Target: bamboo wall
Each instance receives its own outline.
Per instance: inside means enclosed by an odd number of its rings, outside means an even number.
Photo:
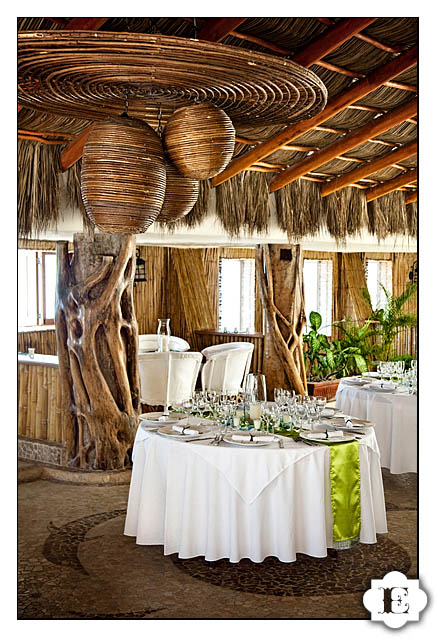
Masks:
[[[18,434],[30,438],[63,443],[61,416],[61,385],[59,381],[59,370],[58,366],[23,363],[18,363]]]
[[[134,298],[139,334],[156,333],[158,317],[170,317],[172,334],[185,338],[190,344],[192,350],[198,350],[207,345],[204,339],[198,342],[197,331],[203,329],[218,330],[218,286],[220,258],[254,258],[256,251],[252,248],[216,247],[210,248],[174,248],[151,245],[140,245],[140,255],[146,262],[147,281],[134,284]],[[406,287],[411,266],[418,256],[414,253],[350,253],[315,251],[303,251],[303,258],[320,259],[333,259],[333,322],[348,317],[360,320],[366,309],[356,307],[360,300],[360,290],[364,281],[364,267],[366,259],[393,259],[393,293],[397,295]],[[17,350],[25,352],[30,345],[42,354],[56,354],[56,347],[54,330],[19,333]],[[401,354],[411,353],[416,357],[416,328],[404,330],[396,339],[396,353]],[[255,332],[264,332],[263,313],[257,288],[255,294]],[[18,243],[21,248],[54,250],[56,242],[41,242],[28,240]],[[200,257],[195,268],[203,272],[202,283],[206,299],[199,299],[198,278],[196,272],[183,264],[193,260],[193,256]],[[405,308],[410,312],[416,312],[416,303],[413,299]],[[178,254],[179,276],[174,260]],[[333,338],[340,336],[334,330]]]
[[[18,333],[18,352],[27,353],[29,347],[35,348],[35,352],[42,354],[55,355],[57,354],[56,338],[55,326],[46,329],[30,330]]]

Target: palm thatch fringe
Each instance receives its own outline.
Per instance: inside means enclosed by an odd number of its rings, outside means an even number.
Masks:
[[[417,207],[417,202],[413,202],[413,203],[406,205],[406,213],[408,229],[408,234],[412,237],[417,237],[418,214]]]
[[[351,187],[348,187],[325,197],[324,202],[326,218],[326,224],[328,232],[339,241],[344,241],[348,235],[358,235],[367,224],[367,212],[365,195],[362,191]]]
[[[275,196],[278,225],[282,231],[286,233],[290,242],[294,242],[305,236],[309,236],[316,235],[319,231],[325,227],[326,219],[324,204],[320,194],[320,188],[319,184],[311,181],[301,180],[297,180],[275,192]]]
[[[216,188],[216,211],[223,228],[231,238],[238,236],[244,232],[261,234],[269,228],[270,216],[268,182],[268,177],[263,173],[257,173],[246,171],[239,174]]]
[[[80,210],[82,217],[84,228],[90,229],[94,227],[86,212],[83,202],[81,192],[81,178],[82,158],[66,171],[66,184],[65,189],[66,201],[69,206],[74,209],[76,208]]]
[[[368,228],[370,233],[375,235],[380,239],[384,239],[387,235],[396,234],[408,234],[409,230],[404,193],[400,191],[394,191],[384,196],[374,200],[368,203]]]
[[[59,163],[60,147],[42,144],[25,140],[18,140],[18,237],[27,238],[49,228],[56,227],[60,217],[60,188],[59,182],[60,172]]]

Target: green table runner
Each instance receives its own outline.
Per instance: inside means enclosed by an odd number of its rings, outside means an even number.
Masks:
[[[333,520],[333,545],[335,549],[349,549],[354,543],[359,542],[361,525],[360,476],[359,444],[356,440],[348,443],[328,444],[330,456],[330,470],[331,500]],[[289,431],[279,431],[278,434],[290,437],[297,438],[299,434]]]

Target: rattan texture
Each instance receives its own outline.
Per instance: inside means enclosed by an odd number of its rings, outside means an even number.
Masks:
[[[189,213],[194,206],[198,198],[199,192],[199,181],[195,179],[191,179],[181,175],[174,164],[166,158],[165,164],[166,172],[166,188],[164,200],[161,211],[156,222],[167,224],[171,224],[177,221]]]
[[[216,175],[224,169],[232,158],[235,144],[235,130],[231,120],[224,111],[212,104],[204,103],[177,109],[169,119],[165,127],[163,137],[165,147],[168,154],[182,175],[196,179],[207,179]]]
[[[311,71],[289,60],[225,45],[191,39],[151,34],[80,31],[31,31],[18,33],[18,98],[20,104],[38,110],[79,118],[102,119],[110,115],[120,115],[124,109],[126,93],[129,97],[129,115],[144,119],[161,103],[163,122],[178,107],[199,102],[210,102],[223,109],[234,122],[250,120],[254,124],[283,124],[311,117],[323,109],[326,103],[327,91],[322,81]]]
[[[81,183],[82,196],[85,208],[90,219],[101,230],[108,233],[131,234],[142,233],[154,222],[161,210],[164,199],[166,183],[166,173],[161,139],[149,125],[137,119],[121,117],[97,123],[88,138],[84,148],[82,164]]]

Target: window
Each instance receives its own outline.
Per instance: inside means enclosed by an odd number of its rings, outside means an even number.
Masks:
[[[392,260],[366,260],[366,277],[367,285],[371,299],[373,308],[376,309],[383,307],[386,299],[384,291],[379,284],[383,284],[386,289],[392,294]]]
[[[30,250],[18,250],[18,326],[30,326],[54,324],[55,310],[56,275],[56,254],[52,252],[46,252]]]
[[[304,266],[303,271],[304,281],[305,309],[307,320],[306,332],[310,331],[309,320],[310,311],[318,311],[322,317],[322,325],[319,331],[328,336],[331,336],[332,311],[332,260],[328,259],[324,260],[312,259],[304,259]]]
[[[229,259],[221,258],[219,266],[219,329],[231,332],[254,332],[255,302],[255,259]]]

